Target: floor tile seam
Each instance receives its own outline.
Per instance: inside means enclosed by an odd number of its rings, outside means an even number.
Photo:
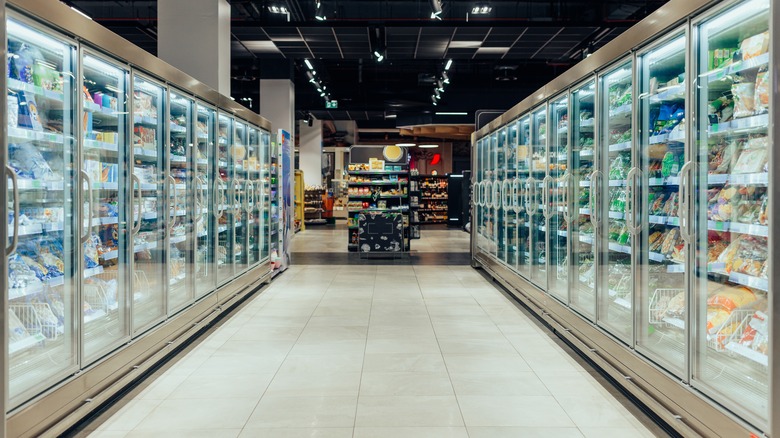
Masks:
[[[379,275],[377,270],[375,270],[371,291],[371,303],[368,315],[368,321],[366,331],[366,336],[363,353],[363,359],[361,363],[360,377],[359,381],[355,407],[355,414],[353,420],[352,437],[355,438],[355,433],[357,426],[357,421],[361,395],[362,383],[364,372],[366,359],[366,355],[371,323],[371,315],[373,311],[373,299],[375,291],[377,277]]]
[[[271,385],[278,374],[284,363],[308,326],[314,313],[325,295],[324,292],[318,302],[310,314],[306,324],[298,335],[281,361],[270,379],[268,384],[263,391],[260,397],[257,401],[252,411],[245,421],[241,428],[242,432],[246,427],[249,421],[255,413],[261,401],[262,401]],[[332,278],[328,284],[328,288],[332,284],[333,280]]]
[[[448,379],[452,388],[455,401],[458,407],[461,422],[464,428],[466,427],[465,417],[455,388],[449,368],[440,344],[439,338],[436,334],[436,330],[432,322],[430,312],[428,308],[428,304],[423,296],[423,303],[425,306],[429,321],[434,331],[434,337],[436,338],[436,342],[439,349],[439,355],[440,355],[446,371]],[[418,279],[418,284],[422,295],[422,287],[419,283],[419,277]],[[468,436],[468,431],[466,428],[466,433]]]

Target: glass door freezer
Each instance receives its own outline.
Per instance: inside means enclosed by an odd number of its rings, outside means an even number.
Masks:
[[[569,219],[570,209],[568,204],[570,175],[569,162],[569,100],[567,95],[554,100],[548,105],[548,118],[549,122],[548,157],[549,161],[548,170],[549,175],[548,182],[544,188],[547,193],[545,204],[547,216],[548,292],[553,296],[564,302],[569,302],[569,281],[570,277],[569,246]]]
[[[247,180],[244,187],[245,191],[245,212],[248,229],[247,264],[251,267],[256,265],[260,259],[260,250],[262,242],[260,214],[262,211],[262,207],[261,197],[258,197],[258,189],[262,183],[260,179],[260,168],[262,161],[260,155],[260,131],[255,127],[250,126],[248,132],[247,158],[245,164],[247,175]]]
[[[529,200],[530,214],[528,226],[531,237],[530,260],[530,280],[545,291],[547,288],[547,210],[546,202],[548,198],[549,179],[547,169],[548,165],[547,146],[548,133],[547,126],[547,111],[545,105],[531,113],[531,155],[530,159],[531,173],[529,180]]]
[[[262,226],[261,232],[263,240],[262,241],[260,257],[261,261],[267,260],[270,256],[270,241],[271,219],[271,162],[270,158],[271,148],[271,144],[270,133],[261,130],[261,142],[260,146],[261,165],[262,172],[261,176],[262,184],[259,197],[262,208],[260,215]]]
[[[215,179],[215,187],[216,199],[214,211],[217,222],[217,268],[218,284],[223,284],[231,279],[234,273],[235,253],[234,245],[235,235],[233,210],[235,205],[232,185],[234,176],[233,162],[230,151],[232,151],[234,130],[233,125],[233,119],[220,113],[218,119],[217,172]]]
[[[132,287],[132,333],[136,334],[163,320],[166,314],[166,267],[165,262],[166,224],[168,216],[165,193],[166,183],[166,155],[165,138],[167,132],[166,125],[166,90],[164,86],[139,74],[133,74],[133,136],[134,140],[133,159],[136,196],[140,205],[136,224],[133,228],[131,249],[133,256],[131,279]]]
[[[193,219],[196,214],[194,202],[194,195],[196,187],[192,169],[194,169],[193,126],[195,100],[171,89],[169,93],[169,118],[168,193],[169,208],[168,212],[167,237],[168,241],[166,262],[168,279],[167,286],[167,308],[170,315],[193,301],[193,254],[194,250]]]
[[[759,425],[767,425],[769,420],[769,317],[769,222],[768,207],[774,184],[769,165],[771,120],[777,116],[770,112],[771,81],[772,68],[769,50],[770,0],[759,0],[720,9],[696,22],[694,28],[696,37],[695,69],[699,82],[695,95],[697,144],[695,182],[696,194],[693,198],[696,258],[694,299],[695,311],[693,384],[723,404]]]
[[[9,19],[7,23],[8,75],[7,152],[8,166],[2,178],[9,177],[8,191],[3,198],[8,214],[6,218],[10,247],[5,254],[8,271],[7,309],[8,351],[9,400],[13,405],[46,388],[72,371],[78,365],[78,318],[83,305],[75,300],[80,269],[78,244],[90,238],[91,226],[76,222],[78,208],[89,208],[89,188],[82,187],[77,181],[88,182],[77,170],[77,119],[81,114],[77,109],[76,52],[74,43],[25,22]],[[97,253],[90,254],[93,270],[83,272],[89,274],[98,272]],[[85,202],[82,206],[77,203],[79,187],[83,189]]]
[[[530,116],[524,116],[517,122],[518,132],[517,153],[517,164],[518,184],[517,195],[519,204],[518,223],[518,255],[517,272],[526,279],[530,279],[531,259],[531,222],[535,212],[531,205],[531,149]]]
[[[506,151],[506,169],[505,176],[506,192],[504,196],[505,202],[505,225],[506,247],[506,264],[514,270],[517,270],[518,258],[518,215],[519,199],[518,201],[519,185],[517,163],[517,152],[518,130],[516,123],[510,123],[507,128]]]
[[[506,136],[507,138],[506,128],[503,128],[495,134],[495,156],[496,162],[495,183],[494,187],[499,195],[495,205],[496,253],[499,260],[506,263],[506,250],[507,244],[506,235],[505,212],[507,190],[506,189]]]
[[[572,151],[570,188],[572,195],[570,220],[568,224],[571,249],[571,262],[573,266],[570,297],[570,305],[592,321],[596,314],[596,292],[598,263],[597,258],[597,246],[599,231],[594,209],[598,177],[595,152],[597,151],[594,116],[595,112],[595,96],[596,88],[594,80],[590,80],[571,92],[572,109],[570,119]]]
[[[245,272],[248,266],[247,262],[248,250],[248,232],[249,224],[247,219],[246,204],[247,195],[246,188],[248,177],[246,162],[248,126],[240,121],[235,121],[234,125],[235,129],[234,140],[230,154],[233,161],[234,176],[230,184],[233,194],[231,198],[231,204],[228,210],[233,222],[235,236],[233,256],[236,275]]]
[[[216,289],[216,258],[215,254],[216,230],[216,221],[212,212],[215,207],[215,191],[216,135],[216,109],[198,102],[197,106],[196,131],[196,142],[194,174],[195,199],[194,204],[195,210],[194,229],[195,239],[194,274],[196,299],[203,296]]]
[[[85,50],[82,53],[82,172],[89,188],[87,192],[85,222],[89,222],[89,232],[84,234],[82,248],[84,255],[78,259],[82,263],[83,278],[81,286],[83,361],[90,363],[128,339],[130,306],[128,299],[130,288],[129,269],[131,265],[128,251],[132,237],[131,225],[136,223],[137,214],[131,210],[134,203],[134,192],[128,189],[132,184],[129,169],[131,162],[127,153],[131,143],[128,137],[129,121],[128,94],[129,70],[118,63]]]
[[[634,235],[638,252],[639,279],[636,291],[639,300],[636,348],[681,378],[685,375],[687,360],[687,298],[689,290],[686,269],[690,234],[688,224],[683,222],[685,203],[686,173],[690,166],[688,162],[685,118],[687,113],[686,72],[687,58],[685,30],[672,34],[639,53],[637,59],[639,93],[637,102],[639,119],[638,160],[641,171],[638,179],[641,183],[639,201],[633,211],[640,228]]]
[[[600,247],[606,252],[600,276],[598,322],[627,343],[633,343],[633,271],[632,244],[633,224],[626,218],[632,218],[630,199],[636,175],[632,153],[633,149],[633,62],[629,60],[619,64],[602,76],[599,95],[601,116],[601,163],[604,175],[599,201],[599,217],[603,217]]]

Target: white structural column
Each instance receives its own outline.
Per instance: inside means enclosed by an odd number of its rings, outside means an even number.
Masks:
[[[295,105],[295,92],[294,83],[288,79],[260,79],[260,104],[259,113],[271,122],[275,133],[282,129],[290,133],[293,139],[295,138],[295,115],[294,111]]]
[[[311,128],[302,120],[299,125],[300,142],[299,151],[299,167],[304,173],[304,181],[307,186],[318,186],[322,184],[321,170],[322,166],[322,121],[314,119]]]
[[[159,0],[157,4],[158,12],[158,57],[227,96],[231,96],[231,56],[230,25],[231,9],[227,0]]]

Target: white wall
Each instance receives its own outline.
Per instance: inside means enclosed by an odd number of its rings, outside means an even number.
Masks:
[[[294,140],[295,136],[294,111],[295,106],[294,95],[294,83],[288,79],[264,79],[260,81],[260,102],[259,113],[271,122],[274,133],[272,138],[276,142],[276,134],[280,128],[289,132]]]
[[[158,57],[227,96],[231,95],[230,69],[231,61],[230,24],[231,12],[230,6],[226,0],[158,0]]]
[[[298,126],[299,130],[299,167],[304,173],[304,181],[307,186],[318,186],[322,184],[321,170],[322,166],[322,121],[315,119],[311,127],[301,120]]]

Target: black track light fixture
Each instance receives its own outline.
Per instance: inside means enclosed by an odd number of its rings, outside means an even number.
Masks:
[[[442,1],[440,0],[430,0],[430,3],[432,11],[430,17],[430,19],[434,20],[441,20],[442,8]]]

